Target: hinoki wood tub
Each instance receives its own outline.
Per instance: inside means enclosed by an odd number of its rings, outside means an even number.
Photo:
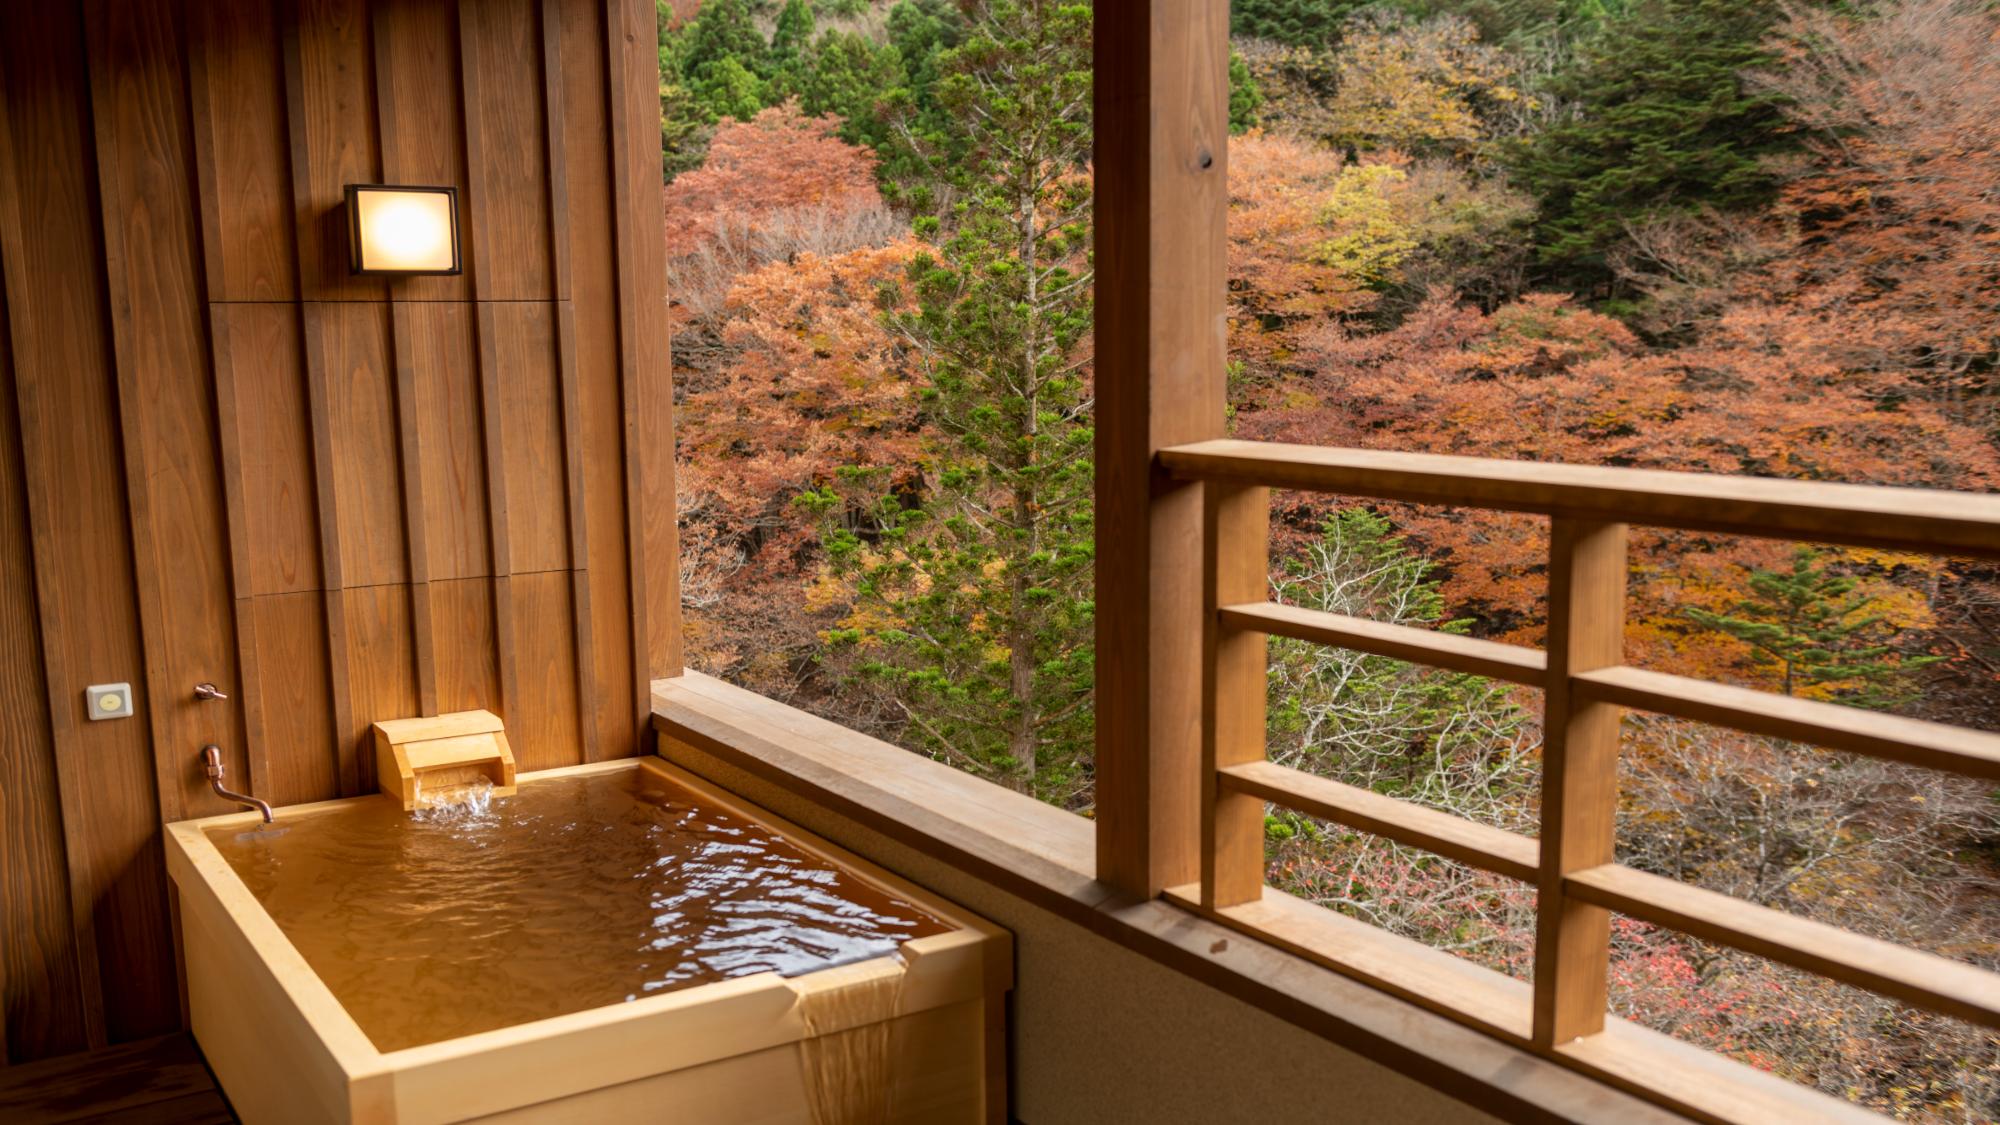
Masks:
[[[953,928],[902,943],[899,953],[787,977],[763,972],[399,1050],[380,1052],[209,839],[208,829],[256,826],[256,812],[170,824],[168,867],[178,893],[193,1032],[235,1110],[251,1125],[267,1122],[645,1121],[652,1122],[936,1122],[1004,1120],[1004,995],[1011,987],[1011,943],[1007,933],[658,759],[646,758],[521,775],[521,787],[577,775],[646,769],[684,786],[709,805],[749,822],[938,918]],[[388,800],[379,795],[278,810],[278,825],[356,801]]]

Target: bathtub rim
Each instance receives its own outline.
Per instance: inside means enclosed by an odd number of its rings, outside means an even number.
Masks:
[[[716,1061],[846,1029],[834,1024],[807,1031],[798,1013],[805,996],[880,975],[902,975],[894,1018],[963,1003],[998,1005],[1013,983],[1011,934],[958,906],[660,757],[644,756],[523,773],[519,784],[643,769],[689,789],[709,804],[785,836],[788,841],[933,915],[951,929],[902,943],[895,953],[787,977],[768,971],[386,1052],[376,1047],[208,838],[208,830],[261,823],[261,814],[243,811],[167,824],[167,867],[179,897],[183,928],[212,944],[186,954],[232,960],[263,1008],[282,997],[274,1016],[291,1016],[308,1035],[305,1050],[285,1059],[284,1044],[260,1040],[255,1064],[209,1058],[225,1085],[275,1081],[293,1091],[317,1084],[316,1095],[342,1103],[345,1120],[446,1121],[494,1113]],[[999,1025],[991,1012],[985,1022],[987,1104],[1004,1097],[1004,1044],[992,1042]],[[372,794],[278,808],[278,818],[293,819],[384,797]],[[636,1035],[649,1043],[643,1061],[599,1053]],[[190,985],[190,1008],[196,1039],[202,1041],[208,1003],[197,1003]],[[272,1054],[294,1069],[271,1074]],[[326,1057],[308,1057],[315,1042]]]

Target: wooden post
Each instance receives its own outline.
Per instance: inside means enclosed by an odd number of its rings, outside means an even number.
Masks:
[[[1609,951],[1609,911],[1566,895],[1562,880],[1569,873],[1614,862],[1621,707],[1577,698],[1569,678],[1574,674],[1622,664],[1627,564],[1627,525],[1554,517],[1551,530],[1541,849],[1534,983],[1534,1042],[1543,1049],[1603,1030],[1606,1006]]]
[[[1220,606],[1268,600],[1269,489],[1212,482],[1204,486],[1204,574],[1202,780],[1202,906],[1211,910],[1259,900],[1263,887],[1264,800],[1247,794],[1221,792],[1217,769],[1266,758],[1267,636],[1260,632],[1224,627],[1216,610]]]
[[[1104,0],[1095,14],[1097,660],[1097,875],[1119,890],[1144,897],[1199,878],[1202,642],[1201,495],[1197,486],[1172,481],[1154,462],[1158,448],[1221,436],[1224,430],[1227,7],[1221,0]]]

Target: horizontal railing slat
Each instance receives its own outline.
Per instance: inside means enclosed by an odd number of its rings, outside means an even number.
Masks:
[[[1217,772],[1223,788],[1377,835],[1525,882],[1536,880],[1540,846],[1537,840],[1266,761],[1229,766]]]
[[[1630,667],[1615,667],[1572,676],[1576,691],[1596,700],[1735,729],[1990,780],[2000,780],[2000,735],[1842,705],[1787,696]]]
[[[1566,876],[1565,889],[1578,898],[1627,915],[1736,948],[1922,1007],[1990,1027],[2000,1027],[2000,975],[1980,968],[1760,906],[1732,897],[1613,863]]]
[[[1229,440],[1214,440],[1160,450],[1160,464],[1177,478],[1227,481],[1413,502],[1526,512],[1657,527],[2000,559],[2000,495],[1521,461]]]
[[[1541,685],[1546,677],[1546,655],[1536,649],[1269,602],[1224,606],[1219,611],[1223,626],[1341,647],[1386,657],[1533,686]]]

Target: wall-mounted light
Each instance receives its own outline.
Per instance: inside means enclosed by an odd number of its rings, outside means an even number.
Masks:
[[[358,275],[447,275],[461,273],[455,187],[379,185],[348,185],[345,190],[347,200],[351,269]]]

